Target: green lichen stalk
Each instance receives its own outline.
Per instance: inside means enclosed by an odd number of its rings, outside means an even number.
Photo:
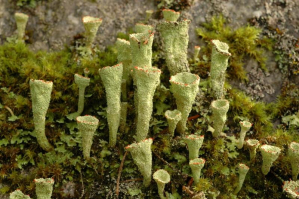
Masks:
[[[109,128],[109,144],[111,147],[115,146],[117,138],[117,133],[119,126],[120,122],[121,106],[121,89],[122,79],[123,67],[122,63],[121,63],[111,67],[105,67],[101,69],[99,69],[99,73],[101,77],[103,84],[105,88],[107,101],[107,117]]]
[[[136,81],[137,91],[137,97],[138,101],[137,108],[137,125],[136,130],[137,134],[136,139],[138,141],[145,139],[148,133],[149,129],[149,124],[151,117],[153,109],[153,97],[157,86],[159,85],[160,81],[161,70],[160,70],[156,68],[148,68],[144,69],[139,67],[134,67],[134,76]]]
[[[292,178],[295,182],[297,179],[297,178],[299,171],[299,144],[295,142],[291,142],[290,146],[289,144],[288,152],[288,156],[289,156],[292,169]]]
[[[84,25],[85,31],[86,45],[85,43],[86,53],[88,54],[92,54],[92,44],[94,41],[99,27],[102,23],[102,19],[89,16],[84,16],[82,20]]]
[[[212,96],[217,99],[221,99],[223,96],[223,90],[225,79],[225,72],[227,68],[228,64],[228,60],[231,55],[228,51],[229,47],[227,44],[218,40],[212,40],[211,43],[213,45],[212,52],[211,60],[210,79],[210,87]]]
[[[158,170],[153,174],[153,178],[156,182],[158,187],[158,193],[161,199],[166,199],[165,195],[164,197],[164,192],[165,184],[169,183],[170,181],[170,177],[169,173],[165,170],[164,169],[160,169]]]
[[[118,38],[116,42],[117,54],[117,56],[118,62],[123,64],[123,74],[122,79],[125,79],[128,86],[129,83],[130,84],[131,79],[130,76],[130,71],[133,69],[131,65],[132,64],[131,49],[130,42],[126,40]]]
[[[204,138],[203,134],[202,136],[191,134],[193,135],[190,135],[186,136],[184,140],[188,147],[189,153],[189,160],[194,160],[192,159],[198,158],[199,154],[199,150],[201,147],[203,143]]]
[[[173,94],[176,100],[177,109],[181,112],[182,116],[181,119],[178,124],[177,127],[178,132],[182,134],[185,134],[186,127],[186,123],[188,119],[189,114],[191,111],[193,102],[194,102],[196,95],[199,90],[198,86],[200,80],[199,76],[188,72],[184,72],[174,75],[176,76],[171,76],[170,80],[171,86],[171,91]]]
[[[32,101],[32,103],[33,119],[35,127],[35,135],[40,146],[46,151],[51,151],[53,148],[49,142],[45,134],[45,117],[50,103],[51,95],[53,84],[54,83],[50,81],[36,80],[31,79],[29,85],[30,83],[30,89]]]
[[[119,131],[122,133],[124,133],[126,128],[127,112],[128,106],[128,102],[121,102],[121,109],[120,124]]]
[[[78,111],[74,114],[74,118],[75,118],[80,115],[81,115],[84,109],[84,100],[85,90],[88,85],[89,87],[90,79],[91,78],[80,76],[82,75],[76,74],[74,75],[75,83],[78,85],[79,89],[79,94],[78,107]]]
[[[180,111],[176,109],[174,110],[168,110],[165,112],[165,116],[167,120],[168,124],[169,132],[173,138],[175,130],[178,123],[181,119],[182,115]]]
[[[243,148],[244,140],[245,137],[247,132],[249,131],[252,125],[250,122],[246,121],[241,121],[240,124],[241,128],[240,137],[238,141],[237,148],[239,149]]]
[[[201,174],[201,171],[204,166],[205,162],[205,160],[201,158],[196,158],[194,159],[189,162],[189,166],[191,167],[193,179],[195,184],[195,187],[199,182]]]
[[[153,26],[140,23],[137,23],[135,26],[135,32],[138,33],[145,33],[152,32],[153,30]]]
[[[299,187],[299,181],[293,181],[289,180],[291,181],[284,181],[283,189],[284,193],[285,191],[289,197],[289,198],[294,199],[298,199],[299,197],[299,191],[298,193]]]
[[[281,150],[280,148],[274,146],[268,145],[264,145],[260,148],[263,159],[262,172],[265,175],[267,175],[270,170],[271,167],[274,161],[279,157]]]
[[[253,161],[255,159],[256,155],[256,151],[260,144],[258,140],[254,139],[249,139],[246,141],[246,145],[248,149],[249,147],[250,155],[250,161]]]
[[[143,176],[143,183],[145,187],[147,187],[151,184],[152,164],[152,155],[151,146],[153,142],[153,140],[154,139],[150,138],[137,143],[134,143],[126,147],[126,150],[130,152],[132,156],[134,162],[137,166],[139,170]]]
[[[83,155],[85,159],[89,159],[90,157],[90,152],[92,144],[93,141],[92,141],[94,133],[96,130],[98,126],[99,120],[93,116],[85,115],[87,116],[80,116],[76,118],[78,126],[79,131],[81,132],[82,138]]]
[[[146,67],[151,68],[152,66],[152,47],[154,35],[154,33],[146,32],[148,33],[142,33],[130,34],[130,42],[132,58],[132,65],[133,67],[137,66],[141,68],[145,68]]]
[[[28,195],[23,194],[23,192],[19,190],[15,190],[14,192],[10,193],[10,195],[9,199],[30,199],[30,196]]]
[[[52,178],[48,178],[44,179],[45,178],[39,178],[41,179],[36,179],[34,180],[36,188],[36,191],[37,199],[51,199],[51,197],[53,189],[54,180]]]
[[[235,194],[236,194],[240,191],[242,187],[246,176],[248,171],[249,171],[249,167],[244,164],[243,165],[242,163],[238,165],[239,177],[239,182],[237,187],[234,193]]]
[[[17,26],[17,37],[18,41],[19,41],[23,42],[24,40],[25,31],[29,16],[23,13],[15,13],[15,18]]]
[[[188,32],[190,21],[188,20],[184,20],[179,22],[175,22],[179,16],[179,13],[172,11],[167,10],[162,12],[166,21],[161,22],[157,27],[161,35],[162,40],[165,54],[166,62],[169,71],[171,75],[174,75],[181,72],[190,72],[189,66],[187,58],[187,52],[189,37]]]
[[[177,12],[173,10],[169,9],[163,9],[162,11],[164,19],[167,21],[176,22],[180,16],[180,12]]]
[[[224,99],[218,99],[220,100],[216,100],[212,101],[211,105],[212,113],[211,122],[212,120],[213,133],[212,131],[213,137],[217,137],[221,134],[225,123],[227,118],[226,114],[227,114],[229,107],[229,101]]]

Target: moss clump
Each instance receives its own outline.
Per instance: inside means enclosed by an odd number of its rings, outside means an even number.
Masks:
[[[252,26],[240,27],[235,30],[232,28],[226,25],[226,19],[222,16],[214,16],[210,22],[202,24],[203,28],[198,28],[197,33],[203,40],[208,41],[215,39],[219,40],[223,42],[227,43],[230,48],[230,53],[233,55],[230,59],[229,67],[227,71],[231,79],[247,80],[246,73],[243,68],[244,62],[244,58],[248,56],[254,58],[258,63],[263,70],[267,70],[266,65],[266,57],[264,54],[265,49],[272,49],[272,42],[265,38],[260,38],[261,29]],[[210,57],[211,51],[211,46],[207,46],[202,48],[201,52],[206,58]],[[209,62],[199,62],[199,68],[203,65],[209,64]]]

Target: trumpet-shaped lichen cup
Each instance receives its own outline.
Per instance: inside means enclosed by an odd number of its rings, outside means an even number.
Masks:
[[[153,178],[156,182],[158,187],[158,193],[161,199],[166,199],[165,195],[164,197],[164,192],[165,184],[169,183],[170,181],[170,177],[169,173],[165,170],[164,169],[160,169],[158,170],[153,174]]]

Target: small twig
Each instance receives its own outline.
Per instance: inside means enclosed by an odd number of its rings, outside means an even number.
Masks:
[[[4,106],[4,108],[8,110],[10,112],[11,116],[14,116],[14,114],[12,110],[7,106]]]
[[[190,117],[189,116],[188,121],[199,118],[201,116],[199,115],[195,115]]]
[[[273,171],[270,171],[273,175],[283,183],[284,181],[280,176]]]
[[[120,182],[123,183],[135,181],[143,181],[143,179],[141,178],[137,178],[135,179],[131,179]]]
[[[83,173],[79,172],[80,174],[82,185],[82,193],[80,199],[83,198],[84,194],[85,194],[84,191],[84,186],[82,174]]]
[[[126,157],[128,151],[126,151],[122,159],[121,164],[119,168],[118,176],[116,190],[116,194],[118,198],[119,192],[119,185],[121,176],[122,168],[123,170],[124,161]]]

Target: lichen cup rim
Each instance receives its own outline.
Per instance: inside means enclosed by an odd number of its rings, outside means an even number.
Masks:
[[[184,138],[187,139],[193,140],[198,139],[203,139],[204,137],[204,135],[201,135],[192,134],[188,135]]]
[[[28,19],[29,17],[29,15],[24,13],[18,12],[16,12],[15,15],[15,17],[19,17],[23,18],[24,17]]]
[[[240,121],[239,124],[247,128],[248,128],[252,127],[252,123],[251,123],[247,121]]]
[[[260,145],[259,140],[253,139],[249,139],[245,141],[249,146],[257,146],[259,143]]]
[[[191,73],[187,72],[180,72],[182,73],[178,73],[175,75],[171,76],[170,81],[169,79],[170,83],[172,83],[184,86],[188,86],[197,84],[197,83],[200,79],[200,77],[196,74]]]
[[[229,101],[225,99],[220,99],[212,101],[211,106],[214,108],[221,109],[227,107],[229,105]]]
[[[101,23],[102,22],[102,18],[100,18],[89,16],[84,16],[82,19],[83,23]]]
[[[205,164],[206,160],[202,158],[196,158],[191,160],[190,159],[189,165],[201,165]]]
[[[175,119],[181,117],[181,115],[182,115],[180,111],[176,109],[177,110],[166,110],[165,113],[165,117],[168,119]]]
[[[137,42],[143,41],[141,40],[145,38],[148,40],[148,38],[153,37],[155,33],[153,31],[149,31],[149,33],[134,33],[129,35],[130,40]],[[145,42],[144,44],[146,44]]]
[[[269,145],[263,144],[265,145],[263,145],[260,147],[262,151],[263,150],[265,152],[271,153],[271,154],[275,155],[281,152],[281,149],[280,148],[275,146]]]
[[[292,151],[295,151],[299,152],[299,143],[295,142],[291,142],[289,146]]]
[[[169,173],[165,170],[164,169],[160,169],[156,171],[153,175],[153,179],[156,181],[158,181],[165,184],[170,182],[170,177]]]
[[[225,43],[215,39],[216,40],[211,40],[211,44],[214,45],[216,50],[220,53],[226,56],[231,56],[231,53],[228,52],[229,47],[228,44]]]
[[[87,115],[83,116],[79,116],[76,118],[77,122],[87,124],[94,125],[98,125],[99,121],[95,116]],[[91,119],[93,121],[87,121]]]
[[[238,166],[238,167],[243,169],[248,170],[250,169],[247,165],[243,163],[239,163]]]
[[[139,147],[141,143],[146,142],[148,141],[153,142],[153,138],[147,138],[139,142],[136,142],[126,146],[125,149],[128,150]]]

